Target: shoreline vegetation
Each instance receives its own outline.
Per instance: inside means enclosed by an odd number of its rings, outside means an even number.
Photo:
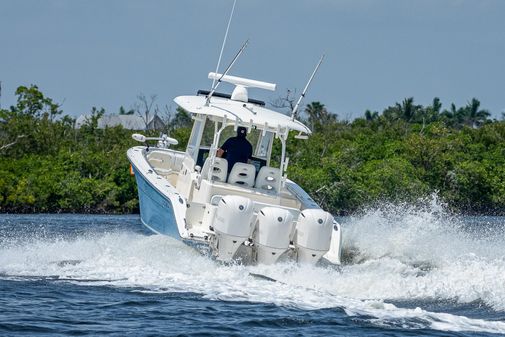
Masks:
[[[352,214],[380,203],[416,203],[436,195],[452,212],[464,214],[505,215],[505,120],[490,119],[490,113],[480,108],[480,102],[474,98],[461,108],[451,104],[446,110],[437,97],[429,106],[416,105],[413,98],[407,98],[380,112],[367,110],[363,116],[352,121],[339,120],[337,115],[330,113],[319,101],[308,104],[300,117],[314,132],[308,140],[290,139],[287,146],[290,159],[288,177],[298,183],[322,206],[334,214]],[[106,112],[102,109],[92,108],[90,119],[79,128],[75,128],[75,119],[63,113],[60,106],[44,95],[36,86],[21,86],[16,90],[17,104],[6,109],[0,109],[0,213],[138,213],[137,191],[134,178],[130,176],[126,150],[136,144],[131,138],[132,131],[119,126],[102,129],[98,128],[98,119]],[[179,140],[178,150],[184,148],[190,133],[191,119],[184,110],[178,109],[171,115],[166,116],[167,126],[166,130],[146,131],[147,135],[157,135],[162,131]],[[125,112],[123,108],[119,113],[137,113],[145,117],[157,111],[146,104],[144,111],[139,104],[136,111]],[[287,97],[274,103],[287,109],[294,102]],[[280,144],[274,144],[273,161],[280,156]]]

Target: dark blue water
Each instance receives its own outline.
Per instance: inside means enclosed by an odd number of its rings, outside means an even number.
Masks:
[[[137,216],[51,215],[0,215],[0,335],[103,335],[126,336],[189,335],[274,335],[397,336],[420,335],[447,336],[484,336],[505,334],[505,257],[504,218],[452,218],[425,211],[398,209],[394,211],[372,211],[360,217],[342,219],[346,233],[346,264],[342,268],[298,266],[294,264],[271,266],[225,266],[217,264],[180,243],[171,239],[154,235],[143,229]],[[279,281],[274,282],[252,276],[251,273],[266,275]]]

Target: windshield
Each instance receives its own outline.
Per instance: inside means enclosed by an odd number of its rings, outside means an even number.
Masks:
[[[221,122],[215,122],[205,118],[196,118],[187,149],[189,154],[193,157],[198,165],[202,166],[208,155],[216,133],[223,127]],[[275,138],[274,133],[270,131],[264,132],[253,126],[247,134],[246,138],[253,148],[252,155],[250,159],[250,163],[256,166],[257,170],[266,165],[270,165],[270,160],[272,149],[272,145]],[[234,125],[227,125],[221,132],[217,146],[218,148],[222,146],[226,140],[237,135]]]
[[[255,128],[252,128],[250,132],[248,132],[246,138],[251,144],[253,148],[253,157],[260,158],[258,159],[268,160],[272,141],[273,139],[273,132],[266,132],[264,136],[262,131]],[[222,146],[227,139],[237,136],[237,132],[234,130],[234,126],[227,126],[222,132],[220,138],[218,146]],[[212,141],[210,139],[210,144]]]

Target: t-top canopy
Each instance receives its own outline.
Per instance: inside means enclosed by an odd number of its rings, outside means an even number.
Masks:
[[[211,117],[216,117],[221,120],[226,116],[227,120],[232,124],[236,122],[243,125],[251,125],[255,126],[259,129],[266,129],[272,131],[279,129],[286,129],[293,130],[308,134],[311,134],[311,130],[302,123],[296,120],[292,120],[290,116],[250,103],[246,103],[218,97],[212,97],[209,104],[206,106],[206,97],[200,96],[179,96],[174,99],[175,103],[190,113],[205,115]]]

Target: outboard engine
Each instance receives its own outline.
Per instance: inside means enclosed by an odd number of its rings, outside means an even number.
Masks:
[[[257,247],[257,263],[272,264],[276,262],[281,255],[289,249],[290,237],[293,226],[293,218],[290,212],[284,209],[273,207],[264,207],[259,211],[257,218],[257,230],[255,243]]]
[[[248,239],[252,233],[253,229],[252,219],[253,215],[253,202],[249,199],[244,197],[227,195],[220,199],[217,209],[214,224],[214,230],[216,237],[217,259],[224,262],[231,261],[237,251],[244,241]]]
[[[333,216],[329,213],[321,209],[306,209],[301,212],[298,218],[298,222],[296,227],[295,244],[298,256],[298,262],[314,264],[318,262],[319,260],[330,248],[332,233],[332,228],[334,220]]]

